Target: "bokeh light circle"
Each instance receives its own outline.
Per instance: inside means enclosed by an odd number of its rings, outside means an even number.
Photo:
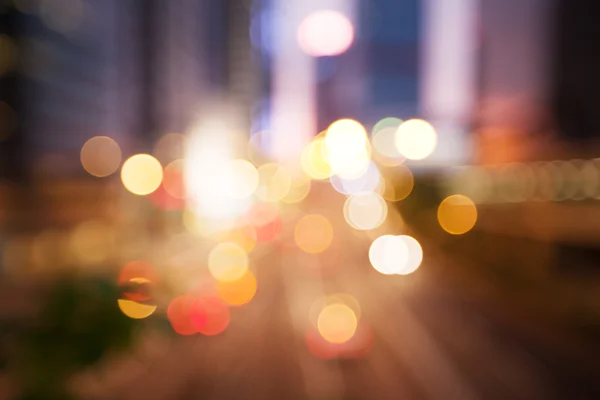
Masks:
[[[407,266],[409,261],[409,250],[405,241],[400,237],[392,235],[383,235],[374,240],[371,245],[369,251],[369,259],[374,269],[383,274],[389,275],[402,273]]]
[[[366,130],[360,122],[350,119],[341,119],[332,123],[327,130],[325,137],[325,143],[327,151],[330,152],[341,151],[337,149],[357,148],[364,147],[368,140]]]
[[[96,136],[85,142],[81,149],[80,156],[81,163],[83,167],[90,175],[98,177],[105,177],[110,175],[117,171],[121,162],[122,156],[121,150],[118,144],[112,138],[105,136]]]
[[[391,128],[395,130],[404,122],[400,119],[395,117],[385,117],[377,122],[373,127],[371,131],[372,138],[380,132],[386,129]]]
[[[297,175],[292,177],[291,187],[288,193],[281,201],[287,204],[294,204],[299,203],[305,199],[308,195],[311,189],[311,178],[303,173],[298,173]]]
[[[419,242],[414,238],[410,236],[406,235],[401,235],[397,237],[402,240],[406,246],[407,252],[407,261],[403,268],[395,273],[402,275],[407,275],[412,273],[416,271],[420,266],[422,262],[423,258],[423,251],[421,246]]]
[[[161,184],[163,179],[163,170],[159,161],[151,155],[145,154],[137,154],[126,160],[121,169],[121,179],[126,189],[132,193],[138,195],[147,195],[157,190]]]
[[[318,331],[325,340],[331,343],[345,343],[353,337],[356,331],[358,324],[358,320],[353,310],[348,305],[337,303],[336,303],[325,306],[320,313],[317,322]]]
[[[351,196],[346,199],[344,206],[344,216],[348,224],[352,227],[358,230],[371,230],[380,226],[385,220],[387,216],[388,210],[386,202],[378,193],[362,193]]]
[[[342,119],[336,121],[329,126],[325,136],[325,155],[332,172],[342,178],[349,179],[355,179],[362,175],[368,168],[370,161],[370,146],[364,126],[357,121],[349,119]]]
[[[396,132],[395,139],[395,144],[399,153],[408,159],[413,160],[421,160],[426,158],[433,153],[437,145],[437,133],[431,124],[423,120],[417,119],[411,119],[401,124]]]
[[[248,213],[247,218],[254,228],[256,232],[257,241],[262,242],[267,242],[274,239],[279,233],[281,229],[282,221],[280,213],[275,204],[271,203],[256,203]]]
[[[195,323],[195,327],[197,332],[206,336],[214,336],[223,332],[229,324],[231,319],[231,312],[223,300],[216,296],[205,295],[196,300],[192,316],[201,323]]]
[[[320,10],[312,13],[305,17],[299,26],[297,32],[297,40],[300,47],[306,54],[316,57],[331,56],[335,56],[344,53],[352,44],[354,40],[354,28],[352,22],[343,14],[337,11],[329,10]]]
[[[174,331],[184,336],[192,335],[198,332],[198,330],[192,314],[193,314],[197,299],[190,295],[183,295],[176,297],[172,300],[167,308],[167,317]]]
[[[123,314],[130,318],[135,319],[143,319],[148,317],[156,311],[157,307],[156,305],[152,305],[144,304],[129,300],[123,299],[118,299],[118,304],[119,308]]]
[[[306,145],[302,153],[301,159],[302,167],[305,173],[313,179],[317,180],[321,180],[329,178],[331,174],[331,169],[326,158],[325,143],[324,138],[317,138]]]
[[[156,143],[153,149],[153,154],[164,166],[174,161],[185,157],[186,145],[187,139],[183,134],[177,133],[167,133],[160,138]]]
[[[229,243],[221,243],[211,250],[208,259],[208,267],[211,274],[217,281],[228,282],[234,281],[242,277],[248,271],[248,257],[245,251],[237,244],[228,242]]]
[[[325,296],[315,301],[312,305],[309,311],[309,321],[314,328],[318,328],[318,319],[321,312],[327,305],[340,304],[350,307],[359,321],[362,313],[362,311],[359,302],[352,295],[345,293],[336,293],[336,294]]]
[[[171,162],[164,168],[163,177],[163,186],[166,192],[171,196],[176,199],[184,199],[186,196],[185,186],[183,176],[184,161],[180,159],[178,159]]]
[[[257,169],[259,179],[259,183],[256,192],[256,196],[261,200],[267,202],[277,202],[283,199],[287,195],[290,190],[292,182],[290,175],[284,167],[272,163],[270,164],[264,164]]]
[[[320,253],[324,251],[330,246],[333,239],[333,228],[328,219],[321,215],[315,214],[307,215],[300,219],[296,225],[294,232],[295,241],[299,248],[307,253],[314,254]]]
[[[217,282],[217,289],[219,296],[223,301],[231,306],[241,306],[250,302],[255,296],[257,289],[257,282],[255,277],[249,269],[241,278],[230,282]]]
[[[396,131],[403,121],[400,118],[388,117],[377,122],[372,129],[371,134],[371,140],[377,161],[386,166],[395,166],[400,164],[406,159],[398,151],[395,144]]]
[[[404,165],[396,166],[391,173],[385,175],[384,179],[384,188],[382,196],[385,200],[393,202],[400,201],[408,197],[412,193],[414,186],[414,176],[410,169]]]
[[[248,223],[241,223],[217,235],[217,237],[219,242],[229,242],[237,244],[239,246],[248,254],[253,250],[256,244],[257,240],[257,232],[255,228],[252,224]]]
[[[454,235],[460,235],[469,231],[475,226],[477,219],[477,210],[476,206],[472,200],[466,196],[462,195],[451,195],[442,201],[438,208],[437,215],[438,221],[441,227],[447,232]]]

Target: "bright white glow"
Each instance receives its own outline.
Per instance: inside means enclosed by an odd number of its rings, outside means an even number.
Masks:
[[[339,55],[347,51],[354,41],[354,28],[352,22],[344,14],[337,11],[329,10],[317,11],[307,16],[301,23],[298,28],[297,35],[297,40],[300,47],[306,54],[316,57],[331,56]]]
[[[202,126],[192,134],[188,143],[187,155],[185,161],[185,181],[188,195],[191,200],[193,211],[200,217],[218,220],[229,219],[239,217],[253,204],[250,198],[239,199],[232,196],[232,190],[239,182],[239,177],[236,173],[235,165],[232,161],[231,144],[224,126],[218,123]]]
[[[330,152],[340,149],[347,149],[364,148],[368,141],[366,130],[363,125],[357,121],[349,119],[342,119],[336,121],[330,125],[327,131],[325,139],[326,150]]]
[[[383,235],[374,240],[369,249],[369,259],[374,269],[383,274],[389,275],[402,273],[405,269],[409,261],[409,249],[406,242],[398,236],[388,235]]]
[[[370,146],[364,126],[358,122],[350,119],[341,119],[331,124],[327,131],[325,138],[325,154],[331,169],[332,173],[346,179],[355,179],[363,175],[369,165],[370,159]]]
[[[341,150],[328,153],[328,162],[331,168],[331,172],[343,178],[352,180],[358,178],[365,173],[369,165],[370,159],[368,152],[365,148],[347,151]]]
[[[399,153],[408,159],[413,160],[420,160],[424,159],[433,153],[437,145],[437,134],[433,126],[424,120],[416,119],[412,119],[401,124],[396,133],[395,140],[396,147]]]
[[[253,195],[258,186],[259,180],[259,176],[255,167],[248,161],[241,159],[231,161],[230,165],[231,171],[233,175],[232,186],[228,188],[230,197],[238,199],[242,199],[247,198]]]
[[[423,251],[421,246],[417,240],[410,236],[402,235],[398,236],[404,243],[407,249],[407,260],[405,266],[399,271],[397,273],[402,275],[406,275],[411,273],[417,270],[421,264],[423,257]]]

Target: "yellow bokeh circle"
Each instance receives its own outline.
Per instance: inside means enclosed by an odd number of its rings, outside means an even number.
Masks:
[[[297,224],[294,231],[294,235],[295,241],[299,248],[308,253],[315,254],[325,251],[330,245],[333,239],[333,229],[331,223],[324,216],[316,214],[311,214],[303,217]]]
[[[472,200],[466,196],[462,195],[451,195],[442,201],[438,209],[437,215],[440,226],[447,232],[454,235],[458,235],[463,234],[471,230],[476,224],[478,214],[476,206]]]
[[[228,304],[232,306],[241,306],[250,302],[255,296],[257,289],[257,282],[255,277],[250,270],[247,270],[245,274],[240,278],[230,282],[217,282],[217,290],[220,298]]]
[[[331,174],[331,169],[327,160],[326,157],[325,143],[323,138],[317,138],[307,144],[302,153],[301,160],[302,167],[305,173],[313,179],[318,180],[323,180],[329,178]]]
[[[149,154],[137,154],[126,160],[121,169],[121,179],[126,189],[132,193],[138,195],[147,195],[157,190],[162,183],[163,175],[163,169],[159,161]]]
[[[248,271],[248,257],[244,249],[237,244],[228,242],[218,244],[210,253],[208,259],[208,267],[211,274],[217,281],[224,282],[232,282],[241,278]]]
[[[322,309],[318,317],[317,323],[317,327],[320,334],[325,340],[331,343],[338,344],[345,343],[353,337],[356,331],[358,324],[358,320],[356,315],[350,307],[344,304],[337,303],[326,306]]]
[[[135,319],[143,319],[148,317],[154,313],[157,308],[157,305],[150,305],[144,304],[129,300],[123,299],[118,299],[118,304],[119,308],[123,314],[130,318]]]

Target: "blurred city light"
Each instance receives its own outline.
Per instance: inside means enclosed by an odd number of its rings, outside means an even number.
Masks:
[[[105,136],[96,136],[85,142],[81,149],[80,156],[81,163],[84,169],[91,175],[97,177],[105,177],[110,175],[117,171],[120,165],[122,155],[120,147],[112,138]]]
[[[268,242],[274,239],[279,233],[281,229],[282,222],[280,213],[278,209],[274,204],[266,203],[257,203],[252,207],[247,216],[248,219],[254,227],[256,231],[257,240],[260,242]]]
[[[371,140],[373,147],[375,159],[384,166],[396,166],[402,163],[405,159],[398,150],[395,143],[396,132],[403,121],[400,118],[388,117],[377,122],[372,129],[371,134]]]
[[[248,257],[243,248],[234,243],[221,243],[211,250],[208,259],[208,267],[211,274],[217,281],[228,282],[234,281],[241,278],[248,271]]]
[[[598,382],[593,353],[600,328],[598,253],[600,246],[600,107],[600,61],[594,40],[599,17],[576,1],[384,0],[232,0],[228,1],[0,0],[0,270],[5,306],[0,312],[0,364],[8,369],[0,382],[0,393],[15,393],[23,399],[200,398],[462,398],[600,398],[585,386]]]
[[[171,196],[177,199],[186,199],[186,193],[183,176],[183,172],[184,164],[183,160],[179,159],[175,159],[166,165],[163,172],[163,180],[162,184],[166,192]]]
[[[223,332],[229,324],[231,319],[231,314],[229,309],[225,303],[218,296],[212,295],[203,295],[197,299],[192,310],[191,317],[193,323],[198,333],[200,333],[206,336],[214,336]]]
[[[408,197],[411,193],[414,187],[414,177],[410,169],[403,165],[399,165],[384,176],[384,188],[382,196],[385,200],[392,202],[400,201]]]
[[[317,322],[318,331],[324,339],[331,343],[344,343],[350,340],[355,334],[358,324],[358,320],[353,310],[345,304],[335,303],[324,307],[319,314]]]
[[[147,154],[137,154],[126,160],[121,169],[121,179],[123,184],[127,190],[136,195],[145,196],[157,190],[161,184],[163,179],[163,168],[156,158]]]
[[[451,195],[443,200],[439,206],[437,214],[439,224],[445,231],[451,234],[458,235],[463,234],[469,231],[474,227],[477,220],[477,209],[473,201],[464,195]]]
[[[346,195],[351,195],[379,191],[383,186],[382,178],[376,165],[372,161],[362,175],[354,179],[348,179],[342,178],[336,175],[332,176],[330,180],[332,185],[336,191]]]
[[[118,305],[123,314],[130,318],[135,319],[143,319],[148,317],[156,311],[157,307],[156,305],[152,305],[142,304],[134,301],[122,299],[118,299]]]
[[[423,260],[423,251],[421,246],[419,242],[414,238],[410,236],[406,235],[400,235],[399,238],[403,241],[406,246],[407,252],[407,259],[406,263],[402,269],[395,272],[398,274],[403,275],[407,275],[412,273],[416,271],[420,266]]]
[[[231,306],[241,306],[250,302],[255,296],[257,289],[257,282],[253,273],[248,269],[245,274],[240,278],[233,281],[226,282],[220,281],[217,284],[217,290],[220,297],[223,301]]]
[[[281,199],[281,202],[288,204],[294,204],[302,202],[308,195],[311,189],[311,180],[309,176],[301,172],[299,172],[292,175],[291,180],[291,186],[289,191],[286,196]]]
[[[353,195],[347,198],[344,205],[344,216],[348,224],[355,229],[360,230],[371,230],[380,226],[385,220],[387,216],[388,210],[386,202],[379,194],[366,192]]]
[[[409,261],[409,250],[406,242],[398,236],[388,235],[383,235],[374,240],[371,245],[369,251],[369,259],[374,269],[383,274],[389,275],[394,274],[400,274],[406,267]]]
[[[299,248],[308,253],[314,254],[321,253],[329,247],[333,239],[333,228],[328,219],[321,215],[315,214],[305,216],[299,220],[295,227],[294,234],[295,241]]]
[[[269,164],[261,165],[258,169],[258,186],[256,190],[256,196],[261,200],[267,202],[277,202],[282,200],[290,191],[292,183],[290,175],[286,169],[278,164]]]
[[[416,119],[412,119],[402,123],[396,132],[395,141],[396,148],[401,155],[411,160],[421,160],[426,158],[433,153],[437,145],[437,134],[433,126],[424,120]]]
[[[174,298],[170,303],[167,309],[167,316],[174,331],[181,335],[192,335],[198,332],[196,325],[202,325],[205,321],[206,317],[199,315],[193,315],[196,313],[195,309],[197,306],[197,299],[191,295],[182,295]]]
[[[325,156],[331,168],[332,173],[347,179],[355,179],[362,175],[369,166],[370,158],[370,146],[364,126],[355,120],[347,119],[343,119],[334,122],[329,127],[325,136]]]
[[[324,139],[318,137],[306,145],[302,153],[302,157],[301,159],[304,172],[313,179],[318,180],[323,180],[329,178],[331,174],[331,168],[326,158],[325,141]]]
[[[241,194],[246,194],[254,183],[250,181],[247,187],[238,186],[241,177],[237,175],[241,164],[234,162],[234,150],[235,138],[227,127],[221,122],[214,120],[207,120],[195,127],[189,137],[186,148],[184,179],[186,185],[187,195],[190,199],[190,205],[196,215],[208,220],[212,220],[213,224],[218,225],[241,216],[251,207],[252,201],[251,197],[239,198]],[[237,189],[243,189],[242,192],[235,193]]]
[[[231,161],[231,172],[233,176],[233,179],[229,188],[229,194],[231,198],[241,199],[248,198],[253,195],[259,184],[259,174],[254,166],[246,160],[240,159]]]
[[[309,321],[315,329],[318,327],[318,319],[321,312],[326,306],[334,304],[342,304],[352,309],[353,313],[359,321],[363,312],[357,299],[348,293],[336,293],[331,295],[325,296],[314,301],[309,311]]]
[[[298,28],[297,35],[298,44],[305,53],[314,57],[335,56],[346,52],[352,44],[354,40],[354,28],[351,21],[343,14],[337,11],[329,10],[320,10],[312,13],[305,17]]]
[[[231,228],[218,233],[216,236],[218,241],[223,243],[227,242],[234,243],[244,250],[247,255],[253,250],[258,240],[256,228],[250,223],[242,221]]]
[[[172,162],[178,160],[183,159],[185,156],[187,139],[186,139],[185,135],[178,133],[168,133],[160,137],[160,138],[155,144],[153,150],[153,154],[159,161],[163,165],[167,165]]]

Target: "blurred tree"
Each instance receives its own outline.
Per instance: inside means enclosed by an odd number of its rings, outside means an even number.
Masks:
[[[73,374],[96,363],[110,350],[125,350],[131,345],[137,321],[131,320],[122,314],[116,304],[120,294],[119,287],[106,277],[60,278],[44,298],[39,314],[32,320],[28,318],[17,321],[3,321],[3,334],[7,367],[16,380],[21,391],[19,399],[23,400],[64,399],[72,398],[67,389],[67,382]]]

